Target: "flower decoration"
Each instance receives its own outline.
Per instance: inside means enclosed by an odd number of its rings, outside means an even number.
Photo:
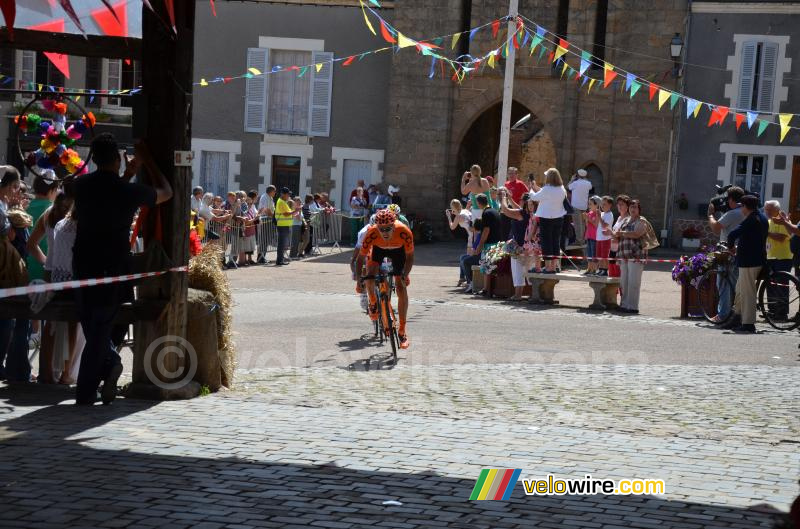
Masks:
[[[683,256],[677,261],[672,270],[672,280],[684,286],[690,285],[696,287],[698,281],[702,276],[716,265],[716,255],[712,252],[701,252],[691,257]]]

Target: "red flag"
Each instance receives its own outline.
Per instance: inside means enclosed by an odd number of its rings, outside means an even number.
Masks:
[[[174,0],[164,0],[166,5],[168,14],[171,22],[173,31],[177,33],[175,19],[174,4]]]
[[[388,42],[393,44],[397,42],[397,41],[391,33],[382,19],[381,22],[381,32],[384,39]]]
[[[726,118],[729,112],[729,107],[719,106],[718,108],[717,106],[718,121],[718,125],[722,125]]]
[[[745,120],[745,115],[737,113],[735,115],[736,124],[736,128],[738,132],[742,124]]]
[[[498,34],[500,26],[500,22],[499,20],[495,20],[492,24],[492,38],[496,38]]]
[[[345,67],[350,65],[353,61],[355,58],[355,56],[350,56],[344,61],[342,65]]]
[[[660,87],[657,85],[653,83],[651,83],[649,89],[649,99],[651,102],[657,93]]]
[[[111,12],[107,9],[101,8],[91,11],[91,15],[94,20],[103,33],[108,36],[125,37],[129,36],[129,31],[127,17],[127,6],[128,0],[121,0],[113,6]]]
[[[44,52],[44,54],[58,70],[62,72],[68,80],[70,77],[69,61],[67,55],[50,52]],[[61,33],[65,32],[65,22],[63,18],[29,27],[31,30],[52,32]]]
[[[607,88],[610,84],[616,78],[618,74],[617,72],[607,68],[604,71],[604,88]]]
[[[223,79],[223,83],[226,84],[232,81],[232,77],[224,77]]]
[[[109,1],[110,0],[101,0],[102,2],[106,7],[115,17],[116,19],[116,14],[113,7],[111,5]]]
[[[559,46],[565,49],[568,49],[569,47],[569,42],[561,38],[559,38]]]
[[[210,0],[210,5],[212,12],[212,13],[215,18],[217,15],[216,9],[215,6],[215,2],[214,0]]]
[[[718,107],[713,107],[711,113],[707,126],[710,127],[717,123],[720,117],[720,115],[718,111]]]
[[[16,0],[0,0],[0,9],[2,12],[5,22],[5,24],[8,30],[10,39],[13,40],[13,29],[15,21],[16,11]]]

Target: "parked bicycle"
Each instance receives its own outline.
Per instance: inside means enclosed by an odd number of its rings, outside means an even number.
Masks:
[[[765,268],[757,284],[757,309],[772,327],[779,330],[790,331],[800,327],[800,281],[792,273],[781,271],[770,271]],[[696,284],[701,307],[705,318],[711,323],[725,324],[733,317],[732,309],[724,316],[717,317],[718,292],[727,289],[731,293],[732,307],[735,300],[735,283],[730,276],[728,264],[735,258],[725,244],[719,242],[713,254],[715,266],[699,278]]]

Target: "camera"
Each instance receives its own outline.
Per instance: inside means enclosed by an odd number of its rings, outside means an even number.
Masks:
[[[728,191],[732,186],[731,184],[723,186],[716,185],[717,195],[711,198],[710,203],[714,208],[716,212],[724,213],[730,210],[728,203]]]

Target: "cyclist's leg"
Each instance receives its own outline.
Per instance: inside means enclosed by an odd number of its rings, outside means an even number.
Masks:
[[[405,336],[407,314],[409,304],[407,288],[402,277],[397,276],[395,283],[397,293],[398,303],[399,324],[398,333]]]

